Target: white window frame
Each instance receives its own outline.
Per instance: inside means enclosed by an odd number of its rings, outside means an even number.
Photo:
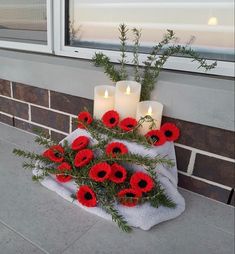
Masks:
[[[92,59],[92,58],[96,52],[102,52],[110,58],[112,62],[118,63],[118,60],[121,54],[117,51],[106,50],[77,47],[65,46],[65,0],[55,0],[54,3],[54,51],[56,55],[64,56],[83,59]],[[165,65],[164,64],[164,69],[178,70],[183,71],[199,73],[205,73],[204,69],[198,69],[198,65],[196,62],[192,62],[190,58],[180,57],[170,57]],[[207,74],[224,76],[233,77],[234,75],[235,64],[233,62],[221,61],[217,61],[217,67],[207,72]],[[147,56],[146,54],[140,54],[140,64],[143,65],[143,62],[146,60]],[[133,57],[132,53],[127,53],[127,61],[131,64]],[[213,60],[208,60],[208,64],[214,62]]]
[[[45,45],[29,43],[20,42],[8,41],[4,40],[0,40],[0,48],[15,49],[19,50],[23,50],[37,52],[49,53],[53,53],[53,40],[52,42],[53,35],[52,37],[53,31],[53,17],[52,13],[53,7],[53,0],[47,0],[47,44]]]

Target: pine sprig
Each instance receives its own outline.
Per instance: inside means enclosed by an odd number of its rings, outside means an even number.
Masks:
[[[24,157],[22,158],[30,159],[32,161],[38,161],[36,160],[46,163],[51,163],[48,159],[41,155],[37,154],[33,152],[28,152],[20,149],[16,149],[16,147],[13,151],[13,155],[14,154],[19,157]]]
[[[133,41],[134,45],[133,52],[133,60],[132,62],[134,66],[134,77],[136,82],[140,82],[141,78],[140,74],[139,57],[140,37],[141,39],[141,29],[133,28],[132,31],[134,35],[134,39]]]
[[[127,55],[126,57],[127,36],[128,30],[125,24],[121,24],[119,27],[119,31],[120,35],[119,40],[120,38],[120,47],[121,57],[120,61],[119,61],[121,65],[120,72],[121,80],[125,80],[126,79],[128,75],[127,76],[126,66],[127,62],[126,59]]]
[[[117,223],[118,227],[123,231],[129,233],[133,230],[132,229],[128,224],[127,222],[122,215],[119,214],[119,213],[112,204],[107,205],[105,204],[101,204],[101,207],[108,213],[112,216],[112,220]]]
[[[198,68],[203,68],[206,72],[216,67],[217,63],[208,64],[206,59],[202,57],[194,50],[188,44],[184,45],[170,45],[176,39],[175,34],[172,30],[168,30],[161,41],[153,47],[145,62],[144,61],[143,74],[140,73],[139,58],[139,54],[138,54],[140,45],[141,31],[135,28],[131,30],[134,35],[133,58],[132,62],[134,66],[134,77],[136,81],[141,83],[142,86],[141,91],[141,101],[150,99],[151,93],[154,89],[156,82],[160,72],[170,56],[181,55],[190,57],[199,64]],[[127,63],[126,59],[127,43],[127,37],[128,29],[124,24],[119,25],[120,38],[120,53],[121,51],[120,70],[115,69],[114,65],[107,56],[102,53],[96,53],[93,59],[95,65],[103,68],[105,72],[113,82],[127,79],[128,77],[126,69]]]
[[[122,79],[120,74],[118,70],[116,70],[113,64],[110,60],[109,57],[106,56],[102,53],[96,53],[94,57],[92,59],[94,62],[95,66],[99,67],[103,67],[105,74],[107,74],[112,81],[115,82],[120,81]]]

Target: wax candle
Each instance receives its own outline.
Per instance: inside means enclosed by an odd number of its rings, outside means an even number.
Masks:
[[[96,86],[94,90],[94,117],[97,119],[101,119],[104,113],[110,110],[113,110],[114,108],[115,91],[115,87],[111,86],[103,85],[101,86]]]
[[[120,118],[122,119],[126,117],[131,117],[135,118],[136,116],[137,103],[138,103],[140,98],[141,84],[138,83],[134,81],[120,81],[116,83],[115,102],[115,110],[120,114]]]
[[[162,115],[163,110],[163,106],[161,103],[154,101],[144,101],[138,103],[137,110],[136,119],[138,120],[142,117],[146,116],[147,115],[151,116],[154,120],[156,127],[153,128],[156,129],[160,129],[161,125]],[[151,123],[149,122],[145,122],[141,125],[143,126],[139,128],[139,133],[143,135],[145,135],[149,130]]]

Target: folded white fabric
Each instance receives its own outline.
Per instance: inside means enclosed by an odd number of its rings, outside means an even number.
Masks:
[[[122,205],[116,205],[116,207],[126,220],[130,226],[138,227],[144,230],[148,230],[155,225],[164,221],[172,219],[180,215],[185,209],[185,203],[184,199],[177,190],[177,184],[178,180],[177,175],[177,165],[172,168],[167,168],[162,165],[158,164],[155,169],[157,173],[159,182],[164,189],[166,194],[175,202],[176,206],[175,208],[169,208],[162,206],[155,208],[148,203],[141,204],[134,207],[126,207]],[[41,184],[50,190],[54,191],[65,199],[84,209],[89,212],[97,215],[108,220],[112,220],[111,216],[99,207],[95,207],[89,208],[82,205],[70,196],[73,195],[77,192],[78,188],[73,181],[66,183],[60,183],[55,180],[55,177],[50,175],[42,180]],[[158,155],[166,156],[174,161],[175,161],[175,157],[174,142],[167,142],[161,146],[148,149],[136,143],[121,140],[132,153],[154,157]],[[70,145],[73,140],[79,136],[84,135],[90,138],[91,141],[94,145],[96,142],[86,130],[78,129],[65,138]],[[145,171],[142,167],[133,164],[133,169],[137,171]],[[35,175],[40,175],[41,171],[37,167],[37,162],[33,173]],[[115,141],[121,141],[119,140],[112,140]],[[62,139],[61,143],[63,143]]]

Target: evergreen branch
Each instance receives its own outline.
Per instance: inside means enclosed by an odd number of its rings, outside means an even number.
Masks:
[[[128,29],[127,29],[125,24],[120,24],[118,29],[120,34],[120,38],[119,36],[120,42],[120,47],[121,57],[120,61],[119,61],[121,65],[120,72],[121,80],[126,80],[128,76],[127,74],[126,67],[127,62],[126,59],[126,45]]]
[[[27,152],[23,150],[19,149],[14,149],[13,152],[16,156],[23,157],[27,159],[30,159],[32,161],[36,161],[38,160],[45,163],[51,163],[51,161],[45,157],[41,155],[39,155],[33,152]]]
[[[120,215],[118,211],[117,211],[113,205],[114,204],[110,204],[108,205],[104,203],[102,203],[100,204],[103,209],[112,216],[112,220],[116,223],[117,223],[118,227],[123,231],[129,233],[133,230],[132,229],[128,224],[127,222],[122,215]]]
[[[139,30],[135,28],[133,28],[132,31],[134,35],[135,36],[133,41],[134,43],[133,55],[133,59],[132,63],[134,64],[134,74],[135,80],[136,82],[140,82],[141,78],[140,76],[140,72],[139,67],[140,69],[139,62],[139,52],[140,42],[141,34],[141,30]]]
[[[145,71],[149,70],[152,65],[157,58],[158,55],[163,48],[164,47],[170,43],[174,38],[175,40],[175,33],[171,30],[167,30],[167,32],[164,36],[163,40],[158,43],[159,44],[155,45],[147,58],[147,60],[148,61],[144,62],[145,66]]]
[[[94,61],[95,66],[102,67],[103,67],[105,74],[107,74],[112,81],[115,82],[119,81],[123,78],[122,77],[119,72],[115,69],[114,64],[110,62],[110,59],[102,53],[95,53],[95,55],[92,59],[93,63]]]
[[[166,207],[173,208],[177,207],[176,206],[176,205],[172,199],[165,195],[164,195],[163,191],[158,197],[159,203],[160,204]],[[152,206],[152,203],[151,204]]]

